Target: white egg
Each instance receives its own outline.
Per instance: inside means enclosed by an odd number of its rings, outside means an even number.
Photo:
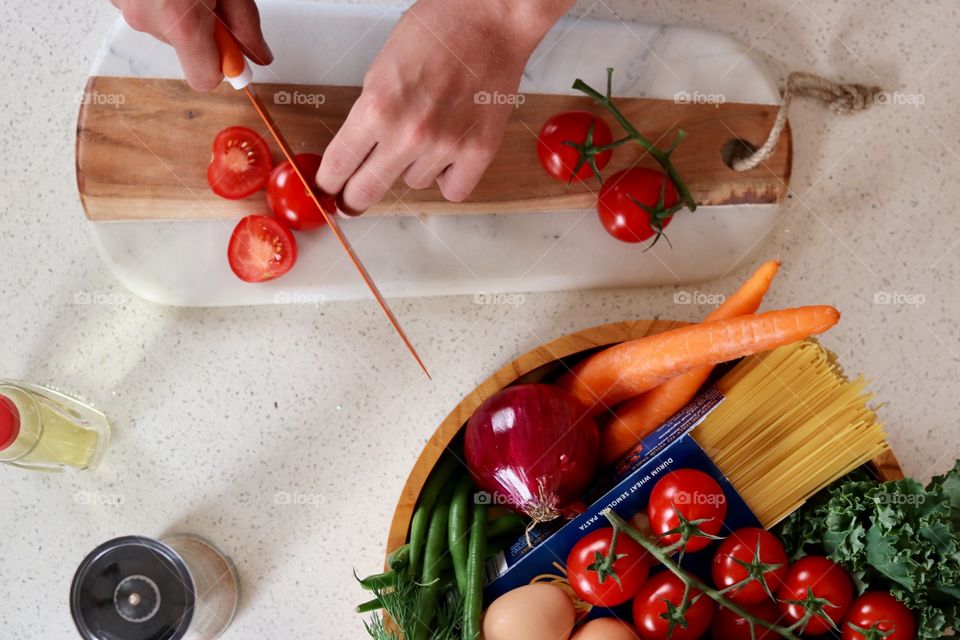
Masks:
[[[599,618],[586,624],[578,630],[571,640],[637,640],[638,637],[632,626],[625,622],[614,618]]]
[[[483,636],[485,640],[568,640],[573,629],[575,621],[575,613],[573,604],[569,596],[560,588],[547,584],[533,584],[520,587],[508,592],[493,602],[488,609],[483,620]]]

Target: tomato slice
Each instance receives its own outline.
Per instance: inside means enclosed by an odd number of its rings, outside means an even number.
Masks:
[[[268,182],[273,164],[269,147],[260,134],[245,127],[235,126],[222,130],[214,140],[212,159],[207,171],[208,182],[213,192],[222,197],[234,200],[243,199],[264,188]]]
[[[252,283],[268,281],[286,274],[295,264],[297,257],[297,244],[290,230],[273,218],[261,215],[251,215],[240,220],[231,237],[228,249],[228,258],[231,269],[241,280]]]
[[[318,228],[326,224],[323,214],[313,201],[310,194],[304,187],[289,161],[284,161],[275,168],[270,176],[267,191],[267,201],[274,215],[292,229],[299,230],[309,230]],[[312,180],[320,167],[322,156],[312,153],[303,153],[295,156],[297,165],[307,178]],[[337,207],[335,198],[323,194],[317,190],[321,203],[329,214],[335,212]]]

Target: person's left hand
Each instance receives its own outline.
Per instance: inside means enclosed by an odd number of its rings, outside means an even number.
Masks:
[[[499,147],[527,59],[549,28],[572,3],[568,0],[486,0],[474,4],[452,0],[420,0],[405,14],[365,75],[362,92],[345,122],[324,153],[316,183],[325,193],[340,194],[341,209],[351,213],[361,213],[384,197],[401,175],[408,186],[419,190],[438,182],[445,199],[461,202],[471,193]]]

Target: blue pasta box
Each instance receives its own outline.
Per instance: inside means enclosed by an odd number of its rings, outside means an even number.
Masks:
[[[521,536],[505,550],[492,558],[487,565],[487,584],[483,595],[488,603],[512,589],[535,582],[553,581],[564,578],[566,559],[575,544],[588,533],[610,525],[603,514],[608,508],[630,523],[641,524],[651,492],[659,479],[672,471],[682,469],[697,469],[713,477],[723,489],[727,502],[727,514],[721,534],[745,527],[758,527],[760,523],[731,484],[692,437],[691,432],[723,399],[722,393],[710,386],[682,410],[644,439],[609,472],[597,482],[597,486],[587,498],[588,506],[582,514],[571,520],[546,523],[530,532],[529,537]],[[709,576],[709,566],[713,548],[686,555],[682,563],[686,570],[704,577]],[[587,618],[607,615],[606,610],[594,608]]]

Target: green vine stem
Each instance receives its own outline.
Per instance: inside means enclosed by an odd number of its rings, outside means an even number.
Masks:
[[[615,105],[611,93],[613,68],[607,68],[607,90],[605,94],[595,89],[579,78],[574,82],[572,87],[591,98],[611,114],[626,132],[627,136],[603,147],[602,151],[619,146],[629,140],[634,141],[646,150],[660,165],[676,187],[681,199],[691,212],[696,211],[697,205],[689,189],[680,177],[670,157],[685,137],[687,133],[682,129],[678,131],[673,142],[667,150],[660,149],[642,135]]]
[[[769,630],[789,640],[802,640],[792,630],[766,621],[751,614],[725,598],[722,593],[714,589],[687,573],[670,558],[677,545],[665,548],[661,547],[631,526],[611,510],[607,509],[604,514],[614,530],[625,534],[644,547],[646,551],[680,579],[685,584],[688,594],[691,588],[699,591],[722,606],[755,625]]]

